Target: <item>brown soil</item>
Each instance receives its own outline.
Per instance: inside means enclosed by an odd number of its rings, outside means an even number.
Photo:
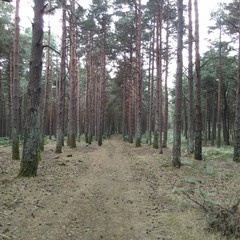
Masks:
[[[219,235],[214,235],[206,231],[205,219],[201,211],[190,201],[180,194],[176,193],[180,189],[186,189],[190,192],[200,188],[208,192],[211,196],[220,201],[227,202],[238,197],[239,191],[239,184],[233,176],[239,174],[239,165],[232,163],[220,162],[215,168],[218,173],[222,167],[227,174],[222,173],[214,175],[204,172],[204,161],[200,162],[185,158],[189,162],[180,169],[171,168],[171,153],[169,149],[165,149],[164,154],[160,156],[157,151],[146,145],[140,148],[136,148],[132,145],[121,140],[118,135],[109,140],[105,140],[103,146],[99,148],[94,142],[91,146],[80,142],[75,150],[64,146],[64,153],[58,155],[54,153],[55,146],[53,142],[47,144],[40,163],[37,177],[28,179],[16,177],[19,169],[19,162],[10,160],[10,147],[0,147],[0,240],[10,239],[25,240],[38,240],[42,239],[49,240],[96,240],[100,239],[115,240],[195,239],[220,239]]]

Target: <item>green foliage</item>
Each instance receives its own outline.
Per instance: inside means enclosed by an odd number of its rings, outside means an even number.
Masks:
[[[11,4],[0,1],[0,59],[5,58],[7,58],[11,49],[11,45],[13,41],[13,26],[12,21],[13,11],[13,7]]]
[[[11,144],[11,139],[7,137],[0,137],[0,146],[10,146]]]

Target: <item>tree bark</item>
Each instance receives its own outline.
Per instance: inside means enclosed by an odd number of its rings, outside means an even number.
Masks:
[[[219,42],[219,52],[218,69],[218,96],[217,119],[217,147],[220,148],[221,146],[221,94],[222,76],[222,41],[222,26],[220,25]]]
[[[4,118],[5,120],[4,108],[5,110],[4,102],[4,98],[2,92],[3,94],[2,85],[2,71],[0,68],[0,117],[1,115],[0,122],[0,137],[3,137],[4,135],[5,129],[4,124],[5,126],[4,122],[5,124]]]
[[[81,76],[80,78],[81,70],[81,65],[79,64],[77,68],[77,87],[78,85],[77,92],[77,134],[78,142],[80,142],[81,136],[81,125],[82,121],[81,114]]]
[[[133,90],[134,92],[133,83],[133,57],[132,40],[131,42],[130,49],[129,72],[128,70],[129,76],[129,90],[128,107],[128,141],[129,143],[133,143],[133,127],[134,129],[133,122]]]
[[[168,81],[169,63],[169,45],[170,27],[170,9],[168,9],[167,12],[167,17],[166,36],[166,57],[165,64],[166,62],[165,71],[165,92],[164,111],[164,117],[163,124],[164,122],[163,131],[163,147],[165,148],[167,147],[168,131]],[[169,6],[169,0],[167,2],[168,8]]]
[[[49,95],[49,138],[50,140],[52,139],[52,135],[53,125],[52,127],[53,119],[53,87],[52,89],[53,85],[52,85],[53,83],[53,79],[52,66],[50,63],[49,78],[49,92],[50,90]]]
[[[178,10],[178,31],[177,35],[178,39],[177,46],[177,65],[176,86],[176,97],[175,101],[174,122],[174,131],[173,152],[173,156],[172,163],[174,167],[180,168],[181,164],[181,120],[182,98],[182,80],[183,72],[182,74],[183,64],[183,59],[182,55],[183,45],[183,21],[184,23],[183,16],[183,0],[178,0],[177,4]]]
[[[23,151],[23,155],[20,168],[19,176],[30,177],[37,175],[38,163],[40,159],[39,143],[40,123],[40,95],[41,89],[40,85],[42,70],[42,63],[43,47],[42,43],[43,37],[43,24],[44,4],[44,0],[34,0],[34,17],[32,35],[31,57],[30,64],[30,68],[28,88],[27,92],[28,96],[28,106],[26,115],[25,126]]]
[[[58,153],[62,153],[62,148],[64,140],[64,121],[65,101],[65,89],[66,69],[66,19],[66,0],[62,0],[62,29],[61,50],[61,67],[60,72],[59,91],[58,98],[57,119],[57,130],[56,148],[55,152]]]
[[[142,9],[141,4],[141,0],[136,0],[135,4],[136,16],[136,79],[136,122],[135,141],[135,146],[140,148],[141,144],[141,138],[142,132],[141,128],[142,118],[142,111],[141,113],[142,105],[142,88],[141,69],[141,30],[142,12],[141,14]]]
[[[239,28],[238,32],[239,30],[238,55],[238,76],[237,83],[236,100],[236,106],[235,115],[234,134],[234,153],[233,160],[236,162],[240,162],[240,16],[239,18],[239,22],[238,26]],[[240,5],[240,0],[239,3]]]
[[[201,85],[200,66],[200,62],[199,43],[199,22],[198,5],[198,1],[194,0],[195,18],[195,59],[196,79],[196,96],[195,115],[195,159],[198,160],[202,160],[202,123],[201,104]]]
[[[19,20],[20,22],[19,13],[19,8],[20,0],[16,0],[15,17],[15,29],[14,50],[14,54],[13,61],[14,61],[13,68],[13,77],[12,108],[12,159],[14,160],[18,160],[20,159],[19,146],[19,136],[20,110],[20,87],[19,66],[19,40],[20,42],[19,36],[20,32],[19,27]]]
[[[44,140],[46,132],[48,127],[49,119],[49,94],[51,90],[50,89],[50,49],[48,46],[46,54],[46,61],[45,80],[45,85],[43,99],[43,106],[41,112],[41,121],[40,128],[41,132],[40,137],[40,147],[41,151],[44,151]],[[51,38],[50,23],[48,26],[47,45],[50,46]]]
[[[106,107],[106,80],[107,82],[106,73],[106,55],[107,45],[106,47],[107,41],[107,37],[106,39],[107,31],[107,19],[105,15],[104,14],[102,21],[102,30],[101,51],[101,68],[100,87],[100,117],[99,121],[100,121],[99,125],[99,129],[98,144],[100,147],[103,143],[103,136],[105,131],[105,127]]]
[[[69,90],[69,101],[68,120],[68,144],[71,148],[75,148],[76,146],[76,80],[76,44],[75,13],[75,0],[71,0],[71,4],[70,23],[70,64],[69,69],[70,69]]]
[[[188,99],[189,97],[188,106],[188,153],[191,154],[194,152],[194,110],[193,106],[194,102],[193,91],[193,38],[192,19],[192,0],[189,0],[188,5],[188,16],[189,20],[188,35],[188,44],[189,42],[188,49]]]
[[[152,143],[152,136],[153,114],[153,90],[154,72],[154,59],[155,52],[154,54],[155,42],[155,19],[154,17],[152,24],[153,24],[151,32],[151,35],[149,47],[149,57],[148,76],[148,85],[147,83],[148,89],[148,93],[147,112],[147,144],[151,145]]]
[[[12,99],[13,93],[13,67],[14,63],[13,56],[13,50],[10,50],[9,55],[9,68],[8,85],[8,92],[7,107],[6,112],[7,110],[6,127],[6,135],[10,137],[11,139],[12,119],[12,104],[13,97]]]
[[[123,63],[124,65],[122,69],[124,69],[120,72],[122,72],[122,77],[121,75],[122,81],[121,80],[122,84],[121,82],[122,92],[122,137],[125,142],[126,128],[126,98],[127,100],[126,95],[126,83],[127,85],[126,81],[127,77],[126,75],[127,71],[126,66],[127,66],[126,62],[127,60],[125,55],[124,58],[124,63]]]

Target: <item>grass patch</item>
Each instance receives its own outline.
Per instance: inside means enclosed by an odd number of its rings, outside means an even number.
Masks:
[[[10,138],[6,137],[0,137],[0,146],[10,146],[12,142]]]
[[[189,210],[189,209],[185,211],[177,211],[173,213],[169,213],[169,212],[162,215],[164,225],[165,229],[168,234],[166,237],[173,239],[184,240],[190,239],[193,240],[200,240],[204,239],[213,240],[217,240],[221,239],[220,234],[213,234],[206,231],[206,227],[207,227],[205,219],[203,216],[199,216],[199,212],[195,210]]]
[[[218,173],[217,172],[213,165],[212,166],[212,161],[207,160],[202,169],[203,172],[209,175],[213,175]]]
[[[233,159],[233,147],[224,147],[220,148],[214,147],[204,147],[203,150],[203,157],[208,160],[215,160],[228,161]]]

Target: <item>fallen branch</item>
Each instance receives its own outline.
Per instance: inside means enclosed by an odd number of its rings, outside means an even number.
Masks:
[[[240,203],[240,199],[237,200],[237,203],[230,207],[221,206],[220,204],[215,204],[211,203],[211,204],[204,202],[204,204],[198,201],[185,192],[182,193],[188,198],[188,199],[192,201],[203,209],[207,215],[208,228],[210,232],[211,231],[220,232],[223,236],[230,237],[232,236],[236,238],[240,238],[240,215],[238,211],[238,207]],[[203,194],[200,196],[204,198]]]
[[[188,197],[188,199],[192,201],[198,205],[203,209],[204,209],[205,212],[209,212],[207,208],[202,204],[196,201],[195,199],[191,198],[189,194],[185,193],[183,194]]]

